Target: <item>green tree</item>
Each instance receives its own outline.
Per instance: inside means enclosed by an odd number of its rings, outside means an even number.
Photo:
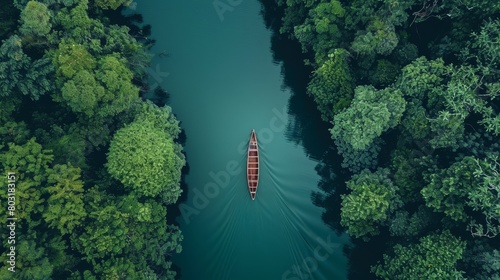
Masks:
[[[80,117],[75,133],[82,135],[86,144],[85,148],[90,150],[95,149],[99,149],[99,146],[108,145],[111,139],[112,128],[114,120],[111,118],[107,118],[103,119],[99,117],[95,116],[92,118]]]
[[[16,258],[16,271],[13,273],[9,271],[3,266],[0,274],[1,279],[37,280],[43,280],[50,279],[54,268],[47,255],[47,251],[44,244],[43,246],[38,245],[34,240],[18,240],[18,244],[16,244],[16,252],[17,256],[24,256]],[[5,259],[2,263],[6,263]]]
[[[408,102],[406,110],[402,118],[402,126],[400,127],[402,131],[404,136],[406,136],[413,141],[421,141],[426,139],[430,137],[431,131],[429,120],[426,109],[421,104],[420,100],[414,99],[412,100],[414,101]]]
[[[441,58],[430,62],[424,58],[420,58],[403,68],[401,76],[396,83],[396,88],[400,89],[407,98],[411,100],[408,112],[403,120],[404,131],[417,140],[427,140],[433,148],[457,147],[459,139],[463,136],[465,129],[465,119],[469,115],[471,106],[477,106],[478,99],[474,97],[470,88],[474,82],[475,76],[464,68],[456,69],[452,66],[446,66]]]
[[[101,32],[104,27],[104,25],[98,20],[90,18],[88,14],[88,0],[77,0],[78,4],[71,8],[68,6],[61,9],[55,16],[55,20],[61,27],[65,31],[64,36],[65,39],[69,39],[79,44],[83,44],[83,41],[88,41],[90,39],[91,44],[100,44],[93,40],[92,35],[96,32]]]
[[[396,186],[398,186],[398,192],[405,203],[421,201],[422,197],[420,191],[424,185],[423,174],[428,166],[422,166],[419,161],[420,155],[416,151],[408,149],[398,149],[393,151],[391,158],[391,166],[393,177],[393,181]]]
[[[47,56],[45,56],[40,59],[31,61],[30,65],[24,74],[23,78],[17,85],[18,90],[24,95],[29,96],[33,100],[38,100],[42,96],[51,92],[55,91],[55,87],[54,80],[55,69],[52,63],[50,58]]]
[[[500,258],[500,251],[495,249],[490,252],[486,251],[480,252],[480,255],[478,256],[479,262],[481,269],[481,273],[474,279],[483,280],[495,279],[494,280],[500,279],[500,264],[499,266]]]
[[[182,234],[177,226],[169,225],[165,219],[167,212],[165,205],[150,199],[143,203],[138,202],[136,196],[129,195],[121,200],[119,205],[123,211],[129,213],[132,217],[129,221],[129,236],[132,244],[129,255],[131,259],[139,258],[139,260],[134,262],[138,268],[143,271],[151,269],[160,275],[165,271],[169,271],[172,265],[165,256],[171,256],[175,253],[180,253],[182,250],[181,242],[183,238]]]
[[[71,165],[55,165],[53,169],[49,172],[47,192],[51,195],[47,200],[48,206],[43,213],[43,216],[49,227],[56,228],[64,235],[73,231],[75,227],[80,226],[86,215],[83,202],[83,182],[80,180],[81,172],[79,168],[72,167]]]
[[[53,90],[53,76],[54,68],[50,62],[46,57],[34,61],[25,54],[22,48],[22,39],[16,35],[14,35],[3,42],[0,48],[0,96],[7,96],[11,97],[18,92],[28,96],[33,100],[38,100],[43,95]]]
[[[352,172],[357,173],[364,169],[375,169],[378,163],[378,155],[381,150],[381,146],[384,142],[379,138],[377,138],[364,149],[354,149],[351,144],[346,142],[343,138],[339,138],[334,141],[338,151],[338,154],[341,155],[343,160],[341,165],[343,168],[347,168]]]
[[[294,27],[294,35],[302,45],[304,53],[310,49],[314,50],[315,58],[315,62],[320,65],[326,60],[329,54],[335,51],[335,49],[339,47],[340,40],[342,35],[339,26],[343,17],[344,17],[345,11],[340,1],[334,0],[322,1],[309,11],[309,15],[303,24]]]
[[[341,224],[346,227],[349,234],[355,237],[361,237],[368,238],[369,235],[377,235],[379,232],[378,226],[384,223],[395,209],[400,206],[400,199],[396,194],[396,188],[388,177],[389,169],[380,169],[374,173],[365,170],[355,176],[347,182],[347,186],[352,192],[347,195],[342,195],[341,218]]]
[[[404,246],[400,244],[394,245],[394,256],[384,254],[384,262],[373,267],[372,270],[377,276],[383,279],[465,279],[461,272],[457,270],[456,264],[462,257],[462,253],[464,252],[466,243],[455,237],[447,231],[441,233],[429,235],[421,238],[419,243]]]
[[[376,87],[383,86],[388,86],[393,83],[399,74],[400,70],[398,66],[385,59],[378,59],[375,67],[369,77],[370,82]]]
[[[9,37],[17,28],[17,22],[19,18],[19,14],[20,12],[14,5],[13,1],[11,1],[3,3],[3,7],[0,11],[0,17],[2,20],[0,23],[0,42]]]
[[[121,112],[130,107],[133,101],[138,98],[139,90],[137,87],[132,84],[133,73],[126,67],[124,59],[121,58],[116,55],[107,55],[99,60],[97,70],[95,74],[96,79],[101,83],[106,90],[105,94],[100,98],[101,104],[98,113],[101,117],[113,116]]]
[[[54,99],[58,101],[60,100],[65,102],[74,112],[83,113],[88,116],[92,116],[96,114],[98,109],[98,101],[104,98],[105,92],[104,87],[97,82],[94,75],[90,72],[82,70],[77,72],[72,79],[67,81],[61,88],[61,99],[58,98]]]
[[[96,66],[96,60],[88,51],[83,45],[78,44],[71,42],[62,41],[59,45],[53,56],[54,57],[53,62],[57,69],[56,72],[58,81],[60,86],[68,79],[72,78],[81,71],[85,71],[89,72],[93,70]]]
[[[118,25],[106,25],[99,21],[88,16],[88,0],[81,0],[78,5],[72,8],[63,8],[57,14],[55,21],[59,23],[62,30],[64,30],[65,40],[83,46],[95,57],[114,54],[118,53],[125,58],[130,69],[138,76],[146,74],[145,70],[149,65],[152,55],[146,52],[148,47],[141,44],[133,37],[132,32],[129,27]]]
[[[22,35],[27,36],[41,36],[39,37],[47,36],[51,29],[52,28],[51,19],[52,16],[50,11],[45,4],[35,1],[29,1],[21,13],[21,17],[20,19],[21,25],[19,29]]]
[[[400,210],[395,213],[391,218],[389,222],[389,229],[391,236],[413,237],[421,235],[424,231],[429,225],[431,221],[432,217],[432,211],[428,208],[422,205],[421,204],[417,211],[411,213],[405,210]]]
[[[450,66],[445,66],[443,59],[428,60],[424,57],[419,57],[410,64],[404,67],[400,76],[395,86],[402,91],[403,94],[408,97],[414,97],[421,100],[429,96],[435,95],[439,92],[444,91],[444,87],[447,81],[447,76],[449,76],[452,70]]]
[[[1,111],[0,109],[0,123],[5,124],[9,122],[13,121],[12,115],[17,109],[20,105],[21,104],[21,100],[20,96],[1,96],[1,93],[0,96],[0,105],[2,109]],[[6,139],[1,140],[7,142]]]
[[[377,90],[370,86],[360,86],[355,89],[355,95],[350,107],[335,116],[334,121],[334,126],[331,130],[332,138],[337,139],[342,138],[355,149],[362,150],[369,146],[375,138],[379,137],[386,130],[394,127],[398,124],[405,109],[406,102],[401,95],[401,91],[390,88],[382,90]]]
[[[33,219],[37,219],[34,214],[41,214],[44,209],[44,190],[41,186],[45,185],[47,180],[48,172],[50,172],[50,163],[54,160],[50,150],[46,150],[32,138],[26,143],[22,145],[18,145],[13,143],[8,143],[8,150],[0,154],[0,163],[2,167],[2,173],[15,172],[17,176],[16,193],[16,199],[24,203],[16,203],[16,218],[30,223]],[[2,193],[5,194],[7,181],[3,180],[0,184],[2,188]]]
[[[94,268],[94,272],[99,275],[100,274],[102,275],[102,279],[141,279],[141,272],[137,268],[133,262],[127,259],[123,258],[119,258],[111,257],[102,262],[96,264]]]
[[[497,155],[491,155],[485,159],[474,159],[476,166],[474,173],[474,177],[479,180],[479,185],[474,185],[470,192],[468,194],[467,205],[475,211],[480,212],[485,222],[479,223],[473,218],[469,226],[473,236],[482,236],[492,238],[500,234],[500,163]]]
[[[472,80],[472,92],[479,100],[472,98],[468,98],[466,105],[473,106],[474,110],[480,113],[484,117],[479,123],[483,125],[487,131],[500,136],[500,115],[494,101],[500,94],[500,82],[499,84],[500,73],[496,70],[500,68],[500,43],[498,37],[500,33],[500,20],[496,20],[489,20],[485,22],[478,33],[475,32],[471,34],[472,39],[467,48],[463,51],[462,56],[465,61],[473,66],[475,74]],[[474,101],[471,105],[469,100]]]
[[[340,49],[335,49],[332,53],[328,55],[328,59],[316,70],[315,70],[311,81],[308,87],[308,93],[313,96],[315,101],[322,116],[322,119],[326,121],[332,120],[334,115],[349,106],[351,100],[353,95],[353,87],[354,81],[350,74],[348,62],[347,63],[348,56],[347,51]]]
[[[137,26],[113,25],[121,20],[115,17],[107,18],[101,9],[116,9],[127,1],[117,0],[94,0],[89,11],[89,0],[14,0],[12,6],[20,10],[12,12],[7,6],[8,16],[4,24],[0,24],[0,35],[3,41],[0,47],[0,158],[0,172],[16,172],[16,250],[16,273],[12,274],[6,268],[6,254],[0,254],[0,279],[174,279],[175,273],[171,268],[170,256],[181,251],[182,235],[179,228],[166,222],[166,204],[175,202],[180,194],[180,171],[184,163],[182,147],[174,142],[180,132],[179,124],[169,107],[159,108],[138,98],[139,89],[133,84],[144,82],[145,70],[152,56],[146,53],[149,47],[136,41]],[[125,187],[110,176],[101,160],[103,147],[107,150],[112,134],[132,122],[136,126],[145,125],[147,134],[158,142],[143,143],[139,138],[132,139],[146,150],[162,142],[160,153],[166,171],[150,183],[162,183],[158,187],[150,185],[148,191],[157,191],[154,195],[138,191],[132,186]],[[7,179],[0,182],[0,197],[7,197]],[[7,208],[1,207],[0,218],[7,219]],[[8,231],[0,231],[1,240],[6,239]],[[11,19],[18,20],[19,24],[14,31]],[[51,93],[52,101],[41,96]]]
[[[397,45],[399,41],[398,37],[396,34],[394,26],[377,18],[367,26],[367,31],[358,31],[356,37],[352,43],[351,47],[354,52],[362,55],[366,55],[371,56],[376,54],[385,55],[390,55]]]
[[[83,169],[87,166],[85,158],[87,145],[92,145],[85,141],[85,135],[89,132],[82,123],[73,123],[67,126],[60,126],[55,124],[51,125],[50,130],[38,130],[38,136],[48,149],[52,150],[54,154],[54,164],[70,164],[73,166],[77,166]]]
[[[37,2],[39,2],[45,4],[48,8],[55,9],[56,9],[62,6],[62,7],[73,6],[73,5],[82,0],[41,0]],[[21,10],[32,0],[14,0],[14,6]]]
[[[106,165],[109,173],[115,178],[122,182],[126,187],[130,188],[141,195],[154,197],[160,194],[165,195],[168,203],[172,203],[176,201],[181,192],[179,185],[181,169],[185,162],[184,157],[181,152],[181,147],[173,142],[173,138],[165,130],[165,126],[160,126],[158,122],[153,119],[139,119],[116,132],[111,143],[108,155],[108,162]]]
[[[455,221],[465,221],[467,217],[465,210],[467,203],[466,198],[473,188],[479,184],[479,180],[474,175],[477,165],[472,157],[467,157],[462,160],[453,164],[448,168],[431,175],[429,184],[423,188],[421,192],[425,200],[427,206],[444,213]]]
[[[409,16],[407,11],[411,6],[415,4],[415,0],[406,0],[387,2],[383,2],[375,0],[353,0],[350,4],[347,10],[346,19],[345,23],[347,28],[353,30],[359,30],[365,28],[366,25],[381,24],[378,21],[384,20],[384,23],[393,26],[400,26],[406,22]]]
[[[79,234],[73,231],[72,241],[72,245],[86,257],[83,258],[95,265],[99,259],[108,258],[123,253],[128,244],[126,236],[127,236],[129,229],[127,225],[129,214],[121,212],[112,201],[100,200],[107,204],[102,206],[96,205],[91,206],[93,210],[88,213],[90,220],[85,228],[83,233]]]
[[[477,239],[470,243],[463,255],[463,268],[467,273],[470,278],[480,280],[495,280],[500,279],[500,251],[497,249],[493,249],[486,239]]]
[[[134,120],[139,121],[144,121],[151,122],[154,127],[164,130],[169,135],[174,139],[178,139],[177,138],[181,132],[179,124],[180,124],[172,112],[172,108],[168,106],[160,107],[157,106],[148,100],[148,101],[136,103],[132,111],[134,116]]]
[[[500,133],[499,97],[500,93],[500,22],[497,18],[500,5],[487,0],[474,1],[470,0],[432,1],[417,2],[413,0],[389,1],[367,0],[340,1],[337,7],[330,0],[275,0],[284,12],[279,32],[295,37],[308,57],[315,60],[304,62],[314,68],[309,90],[324,120],[333,121],[334,126],[330,131],[338,152],[343,158],[342,166],[355,174],[347,187],[352,191],[342,198],[342,223],[353,237],[365,237],[387,229],[392,237],[388,244],[420,238],[420,243],[395,245],[394,254],[384,256],[384,264],[374,267],[372,271],[381,279],[490,279],[498,274],[497,246],[494,241],[500,232],[498,184],[500,145],[497,138]],[[473,235],[465,238],[481,237],[493,246],[480,248],[472,256],[475,260],[456,269],[466,244],[447,232],[421,237],[430,230],[441,228],[468,230]],[[387,177],[395,189],[394,200],[382,200],[387,191],[373,180],[353,190],[353,182],[363,168],[378,169],[378,154],[382,148],[385,155],[380,157],[381,164],[390,168]],[[435,27],[440,29],[441,35],[436,37],[428,36],[418,23],[433,17]],[[341,95],[340,83],[348,76],[355,95]],[[335,61],[329,56],[335,50],[348,50],[349,61]],[[325,70],[335,69],[335,75],[320,75]],[[428,58],[419,57],[424,52]]]
[[[139,89],[133,85],[131,81],[133,76],[132,72],[124,65],[125,61],[117,55],[107,55],[97,60],[88,52],[84,46],[73,43],[66,43],[62,42],[54,56],[54,62],[57,68],[58,81],[61,88],[61,93],[53,96],[55,101],[66,103],[74,112],[82,113],[88,117],[95,116],[102,118],[114,116],[130,107],[132,103],[138,96]]]
[[[0,149],[8,143],[21,143],[26,142],[29,138],[29,134],[30,132],[24,122],[15,122],[9,121],[2,124],[4,125],[0,127]]]

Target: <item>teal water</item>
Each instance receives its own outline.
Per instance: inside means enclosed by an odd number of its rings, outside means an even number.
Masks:
[[[267,30],[260,14],[260,4],[256,1],[219,1],[231,7],[220,17],[211,1],[168,1],[138,1],[134,11],[143,15],[144,22],[153,26],[152,37],[157,41],[152,53],[168,52],[168,57],[155,56],[152,66],[152,83],[158,83],[171,94],[170,102],[187,136],[185,147],[190,171],[186,178],[188,188],[187,200],[180,205],[181,215],[177,218],[184,235],[183,252],[172,260],[180,269],[181,279],[193,280],[210,279],[224,280],[269,279],[347,279],[347,260],[342,250],[349,241],[345,234],[338,235],[323,222],[321,216],[324,209],[313,205],[311,193],[318,190],[319,175],[315,169],[319,161],[308,155],[300,140],[291,141],[287,132],[294,124],[294,116],[289,115],[290,88],[284,87],[281,66],[273,61],[273,51],[271,47],[271,31]],[[244,169],[246,160],[245,150],[252,128],[257,131],[261,156],[261,175],[256,200],[252,201],[248,193]],[[318,141],[316,149],[327,149],[327,144]]]

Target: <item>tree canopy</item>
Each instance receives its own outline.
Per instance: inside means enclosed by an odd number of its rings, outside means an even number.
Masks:
[[[378,265],[373,268],[374,273],[379,277],[383,279],[464,279],[461,272],[455,268],[456,262],[460,260],[465,249],[465,243],[446,231],[442,233],[429,235],[421,238],[417,244],[412,244],[405,246],[398,244],[394,246],[394,256],[384,255],[384,264]]]
[[[495,1],[382,1],[276,0],[274,8],[283,15],[275,30],[299,42],[304,55],[304,64],[312,67],[307,92],[315,102],[322,120],[329,123],[334,145],[330,147],[342,157],[341,167],[348,170],[335,172],[346,182],[346,189],[336,182],[334,187],[320,187],[330,191],[326,194],[324,220],[330,222],[338,211],[330,202],[340,201],[340,224],[336,230],[345,230],[350,236],[370,242],[382,242],[384,247],[383,263],[374,266],[370,271],[380,279],[489,279],[499,274],[491,260],[478,260],[476,256],[494,256],[498,254],[500,194],[498,178],[500,147],[499,135],[500,23],[500,5]],[[325,153],[320,163],[338,161]],[[381,232],[387,233],[383,238],[373,237]],[[322,182],[332,182],[331,178],[323,178]]]
[[[148,77],[145,69],[149,66],[151,55],[147,53],[150,46],[136,40],[144,28],[136,25],[118,12],[112,17],[106,10],[118,9],[129,1],[45,0],[36,1],[16,0],[1,10],[0,35],[0,134],[0,171],[4,174],[14,171],[16,178],[15,199],[16,237],[16,273],[9,272],[6,253],[0,255],[0,279],[174,279],[176,275],[171,262],[172,254],[181,253],[183,236],[179,228],[167,220],[167,207],[176,202],[181,192],[180,184],[181,170],[185,163],[181,145],[176,142],[181,129],[169,106],[161,108],[139,98],[139,88],[147,88]],[[0,180],[0,197],[7,198],[8,180]],[[143,188],[138,179],[141,172],[149,172],[149,179]],[[7,221],[8,207],[1,207],[0,217]],[[8,230],[0,230],[1,240],[8,240]]]
[[[342,196],[342,201],[341,224],[347,228],[349,234],[355,237],[365,237],[369,235],[375,235],[379,233],[377,225],[382,224],[386,221],[390,213],[395,210],[399,203],[399,199],[396,194],[396,188],[388,177],[388,170],[378,170],[375,174],[365,170],[347,182],[347,187],[353,191],[347,195]]]
[[[179,146],[173,142],[173,137],[166,130],[172,124],[167,122],[169,117],[163,114],[164,119],[146,119],[147,116],[155,117],[155,113],[151,112],[151,114],[140,118],[129,125],[117,131],[111,142],[108,158],[107,168],[110,174],[126,186],[131,188],[140,195],[154,197],[161,193],[165,194],[170,202],[175,202],[181,192],[179,185],[181,169],[185,162]],[[156,108],[157,114],[161,115],[161,108]],[[149,103],[152,107],[157,105]]]

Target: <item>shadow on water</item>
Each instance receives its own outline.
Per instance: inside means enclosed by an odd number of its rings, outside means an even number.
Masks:
[[[330,145],[332,141],[328,129],[331,125],[322,121],[316,107],[313,99],[306,95],[306,91],[312,67],[304,65],[305,56],[301,51],[299,43],[280,34],[278,23],[282,13],[273,6],[272,1],[260,0],[263,6],[261,13],[264,19],[266,27],[272,31],[271,44],[273,59],[275,64],[281,64],[281,73],[283,80],[282,88],[289,88],[292,93],[288,105],[288,113],[291,118],[286,131],[287,140],[303,145],[308,155],[314,159],[319,160]],[[318,145],[318,143],[324,144],[326,145]]]
[[[167,221],[172,224],[179,226],[178,221],[177,223],[176,218],[181,216],[181,211],[180,213],[179,205],[187,200],[188,192],[188,187],[185,178],[189,174],[190,168],[188,159],[188,155],[184,152],[183,152],[186,162],[185,166],[182,168],[181,173],[180,187],[182,192],[176,203],[171,205],[168,205],[167,210]],[[181,132],[176,142],[180,144],[184,147],[187,140],[187,136],[184,129],[181,129]],[[182,124],[179,125],[182,127]]]
[[[288,104],[288,112],[290,119],[286,132],[287,139],[298,145],[302,145],[307,155],[318,161],[316,171],[321,178],[318,184],[318,190],[311,193],[311,199],[314,205],[324,208],[322,219],[336,234],[342,234],[345,230],[340,223],[341,194],[347,194],[346,183],[351,175],[341,167],[342,158],[338,154],[329,132],[330,124],[322,120],[313,99],[307,95],[307,88],[310,78],[312,67],[304,65],[304,60],[306,56],[302,51],[298,42],[287,37],[279,32],[283,10],[276,6],[275,1],[271,0],[259,0],[262,6],[261,13],[265,22],[266,27],[272,31],[271,45],[274,62],[281,65],[281,72],[283,79],[283,88],[289,88],[292,94]],[[373,238],[369,243],[361,240],[352,240],[352,246],[343,248],[344,254],[349,258],[348,279],[371,279],[375,277],[370,273],[370,266],[376,264],[380,259],[380,253],[385,246],[383,238]]]
[[[184,150],[183,152],[186,162],[181,171],[181,175],[180,186],[182,192],[176,203],[167,206],[167,213],[166,218],[168,223],[180,227],[180,226],[177,220],[178,217],[181,217],[181,211],[179,206],[187,201],[188,195],[188,185],[186,181],[186,177],[189,173],[190,169],[188,158],[188,156]],[[176,142],[180,144],[184,147],[186,143],[187,139],[187,135],[184,129],[182,129],[182,123],[178,124],[181,128],[181,132]],[[182,271],[180,267],[173,262],[171,269],[176,272],[176,279],[182,279]],[[163,100],[164,101],[163,106],[168,105],[168,98]],[[163,95],[160,95],[159,98],[161,101],[163,96]],[[156,99],[158,93],[155,89]]]

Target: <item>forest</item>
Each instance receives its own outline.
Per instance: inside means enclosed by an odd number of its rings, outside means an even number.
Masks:
[[[362,247],[371,248],[370,243],[382,243],[382,252],[370,251],[372,262],[366,269],[369,274],[351,273],[368,279],[500,279],[500,114],[500,1],[439,0],[403,1],[270,0],[261,2],[281,17],[272,22],[280,33],[299,43],[305,55],[304,64],[312,68],[307,92],[314,100],[323,120],[329,123],[335,151],[342,157],[342,167],[349,174],[345,193],[340,194],[340,218],[340,226]],[[328,203],[328,196],[322,203]]]
[[[171,267],[170,257],[182,250],[181,243],[183,237],[178,226],[166,219],[168,212],[180,196],[181,171],[186,162],[180,142],[181,129],[170,107],[161,102],[152,103],[141,98],[148,89],[146,71],[152,55],[148,52],[151,42],[144,39],[149,27],[139,28],[133,22],[140,22],[140,18],[125,19],[114,11],[126,1],[120,0],[46,0],[38,1],[16,0],[2,2],[0,34],[0,171],[6,175],[0,182],[0,195],[2,199],[0,219],[16,218],[10,232],[4,225],[0,232],[2,243],[0,250],[0,279],[173,279],[176,273]],[[7,191],[14,196],[7,209]]]
[[[299,43],[306,58],[303,63],[312,69],[306,91],[315,103],[323,121],[329,124],[333,146],[348,177],[345,194],[331,193],[340,199],[340,214],[334,217],[360,248],[377,242],[384,250],[368,252],[373,262],[365,268],[369,279],[500,279],[500,2],[493,0],[384,0],[347,1],[329,0],[260,0],[267,7],[272,7],[274,23],[281,34]],[[175,279],[178,275],[171,261],[172,256],[182,251],[183,236],[171,213],[176,213],[186,159],[182,148],[183,133],[172,109],[165,104],[166,92],[160,88],[150,89],[147,82],[153,41],[147,38],[151,27],[142,23],[141,15],[123,16],[120,11],[129,0],[4,0],[0,12],[0,170],[1,221],[16,217],[10,229],[2,225],[0,253],[0,279]],[[145,93],[152,90],[160,97],[152,101],[145,98]]]

